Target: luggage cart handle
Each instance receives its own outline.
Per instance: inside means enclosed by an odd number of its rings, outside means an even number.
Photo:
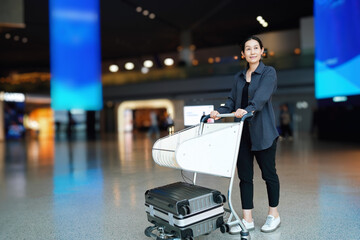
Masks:
[[[217,117],[224,118],[233,117],[231,118],[235,117],[235,113],[227,113],[223,114],[218,114]],[[246,114],[242,117],[240,121],[244,121],[248,118],[253,116],[254,114],[251,112],[250,112]],[[202,116],[201,121],[203,123],[207,122],[208,119],[210,119],[210,114],[208,115]]]

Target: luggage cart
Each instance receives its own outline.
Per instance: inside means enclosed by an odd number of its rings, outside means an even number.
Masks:
[[[230,179],[228,190],[228,203],[229,209],[224,210],[230,215],[227,220],[219,226],[222,233],[228,232],[232,226],[239,224],[242,230],[240,233],[241,240],[246,240],[250,239],[250,235],[232,205],[232,191],[237,161],[242,131],[245,119],[253,116],[252,112],[244,115],[240,122],[224,123],[206,123],[211,115],[203,116],[199,124],[158,140],[154,144],[152,150],[152,155],[154,160],[158,165],[187,171],[194,173],[193,180],[194,186],[196,182],[197,173],[207,174]],[[157,240],[166,239],[178,240],[183,238],[172,231],[167,231],[165,227],[160,223],[155,223],[154,226],[146,228],[145,235],[153,238]],[[233,113],[229,114],[220,114],[217,116],[223,118],[228,117],[236,117]],[[150,221],[149,211],[155,212],[153,209],[147,209],[148,213],[148,220]],[[211,232],[204,232],[205,235]],[[194,239],[190,236],[188,239]]]

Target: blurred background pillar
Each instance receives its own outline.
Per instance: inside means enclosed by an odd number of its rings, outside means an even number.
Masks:
[[[69,110],[69,116],[68,136],[71,137],[71,133],[73,129],[70,110],[81,110],[88,111],[86,123],[87,129],[87,136],[93,138],[95,134],[95,111],[103,109],[101,73],[101,56],[100,33],[100,11],[99,0],[49,0],[50,39],[51,89],[51,107],[55,110]]]
[[[0,141],[4,141],[5,140],[4,129],[4,105],[2,100],[0,98]]]
[[[181,32],[180,39],[181,46],[179,48],[179,58],[180,60],[179,65],[182,66],[191,66],[192,62],[194,58],[194,46],[192,45],[191,32],[190,30],[185,30]]]

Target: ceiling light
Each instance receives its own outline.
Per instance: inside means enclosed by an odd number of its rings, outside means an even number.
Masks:
[[[149,72],[149,68],[145,67],[143,67],[142,66],[141,71],[143,74],[147,74]]]
[[[208,57],[208,63],[212,64],[213,62],[214,64],[214,59],[210,57],[209,59]]]
[[[149,11],[148,10],[144,10],[143,13],[144,17],[145,16],[149,15]]]
[[[262,16],[259,16],[256,18],[259,23],[264,27],[267,27],[268,25],[268,24]]]
[[[125,69],[128,70],[133,70],[135,66],[134,65],[132,62],[127,62],[125,65]]]
[[[164,60],[164,64],[167,66],[172,66],[174,64],[174,60],[171,58],[167,58]]]
[[[109,71],[112,72],[118,72],[119,68],[118,65],[114,64],[113,64],[109,66]]]
[[[23,43],[27,43],[28,41],[29,40],[25,37],[21,39],[23,40],[22,41]]]
[[[15,37],[14,35],[14,40],[17,41],[19,41],[20,37],[16,35]]]
[[[136,9],[136,10],[139,14],[142,10],[142,7],[138,6]]]
[[[151,60],[148,60],[144,61],[143,65],[147,68],[151,68],[153,66],[153,62]]]
[[[150,19],[155,19],[156,15],[153,13],[152,12],[149,16]]]
[[[10,39],[11,38],[11,34],[10,33],[6,33],[5,36],[6,39]]]
[[[261,16],[259,16],[255,19],[257,19],[257,21],[261,22],[259,21],[263,20],[263,17]]]

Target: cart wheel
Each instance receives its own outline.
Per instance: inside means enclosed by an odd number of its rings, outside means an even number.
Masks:
[[[228,224],[224,224],[220,226],[220,231],[223,233],[229,232],[230,229]]]
[[[151,232],[152,234],[153,227],[147,227],[144,232],[147,237],[151,237]]]
[[[244,233],[243,231],[240,232],[241,238],[241,240],[250,240],[251,238],[250,234],[249,233],[249,232]]]

